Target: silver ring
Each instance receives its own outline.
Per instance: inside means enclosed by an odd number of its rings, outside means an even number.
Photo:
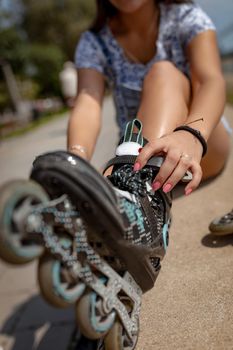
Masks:
[[[187,154],[182,153],[180,156],[180,159],[183,158],[188,161],[191,161],[192,160],[192,156],[191,156]]]

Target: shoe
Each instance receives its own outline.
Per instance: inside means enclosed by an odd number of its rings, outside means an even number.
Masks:
[[[46,154],[38,157],[34,163],[31,178],[42,185],[50,196],[55,197],[66,193],[88,226],[90,234],[99,240],[99,253],[109,260],[120,274],[127,270],[131,274],[144,293],[153,287],[160,269],[160,263],[165,254],[168,243],[168,231],[170,224],[171,194],[166,194],[161,190],[154,192],[152,188],[152,182],[158,171],[163,161],[162,157],[152,157],[145,167],[137,172],[133,171],[133,166],[139,149],[148,142],[142,136],[142,125],[138,119],[128,123],[124,136],[116,150],[116,157],[108,162],[107,167],[113,166],[112,174],[106,179],[100,174],[85,160],[68,152],[61,151]],[[134,128],[138,128],[138,133],[133,133]]]

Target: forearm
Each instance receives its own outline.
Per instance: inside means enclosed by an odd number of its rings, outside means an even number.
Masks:
[[[207,79],[204,82],[200,83],[193,95],[192,103],[191,104],[188,117],[185,124],[191,123],[190,126],[199,130],[205,139],[207,140],[219,121],[223,112],[225,104],[225,84],[224,79],[220,74],[219,76]],[[195,122],[194,121],[198,119],[202,119]]]
[[[192,102],[189,111],[188,119],[186,123],[192,122],[196,119],[203,118],[203,121],[192,123],[190,126],[199,130],[205,139],[208,140],[211,133],[218,123],[224,110],[225,102],[225,82],[222,73],[221,64],[216,33],[214,30],[206,30],[197,35],[191,40],[186,49],[186,53],[189,61],[192,85]]]
[[[80,145],[84,148],[85,152],[81,152],[77,149],[73,148],[72,152],[77,154],[89,160],[90,160],[94,152],[95,147],[98,135],[100,130],[101,124],[101,106],[96,100],[84,93],[81,93],[78,97],[74,108],[71,114],[70,119],[68,124],[67,141],[67,147],[70,151],[72,147],[76,145]]]

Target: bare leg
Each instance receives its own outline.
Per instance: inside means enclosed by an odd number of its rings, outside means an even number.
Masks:
[[[184,124],[188,114],[188,107],[190,102],[191,88],[189,80],[171,63],[166,61],[162,61],[153,65],[145,78],[143,88],[141,103],[138,113],[138,117],[143,123],[144,136],[149,140],[153,140],[171,132],[179,125]],[[208,153],[201,162],[204,179],[217,175],[223,168],[226,162],[229,153],[230,145],[229,136],[221,122],[213,132],[208,142]]]
[[[149,140],[153,140],[173,131],[177,126],[184,123],[187,117],[191,90],[189,81],[171,62],[163,61],[153,65],[144,80],[141,103],[138,113],[138,117],[143,123],[143,128],[144,136]]]

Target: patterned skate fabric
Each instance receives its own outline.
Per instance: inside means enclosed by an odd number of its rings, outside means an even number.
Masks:
[[[104,343],[105,342],[101,339],[102,340],[98,340],[100,341],[98,342],[96,350],[105,350]]]
[[[137,244],[147,244],[152,242],[153,238],[150,230],[145,231],[143,227],[138,230],[138,224],[139,219],[142,215],[142,206],[140,201],[136,201],[136,197],[139,193],[141,197],[150,196],[151,204],[154,210],[156,217],[156,226],[157,232],[161,232],[163,224],[163,215],[164,205],[162,200],[158,195],[154,194],[147,190],[146,182],[150,180],[153,176],[153,172],[152,169],[143,169],[139,172],[132,172],[132,166],[128,165],[124,165],[112,173],[108,178],[117,189],[128,191],[134,195],[132,198],[133,202],[128,200],[120,195],[119,198],[119,207],[121,214],[126,214],[129,219],[130,219],[131,225],[126,228],[124,238],[129,241],[133,242]],[[147,217],[143,217],[148,227],[149,223]],[[134,234],[138,231],[137,235]],[[136,229],[135,231],[134,226]]]

